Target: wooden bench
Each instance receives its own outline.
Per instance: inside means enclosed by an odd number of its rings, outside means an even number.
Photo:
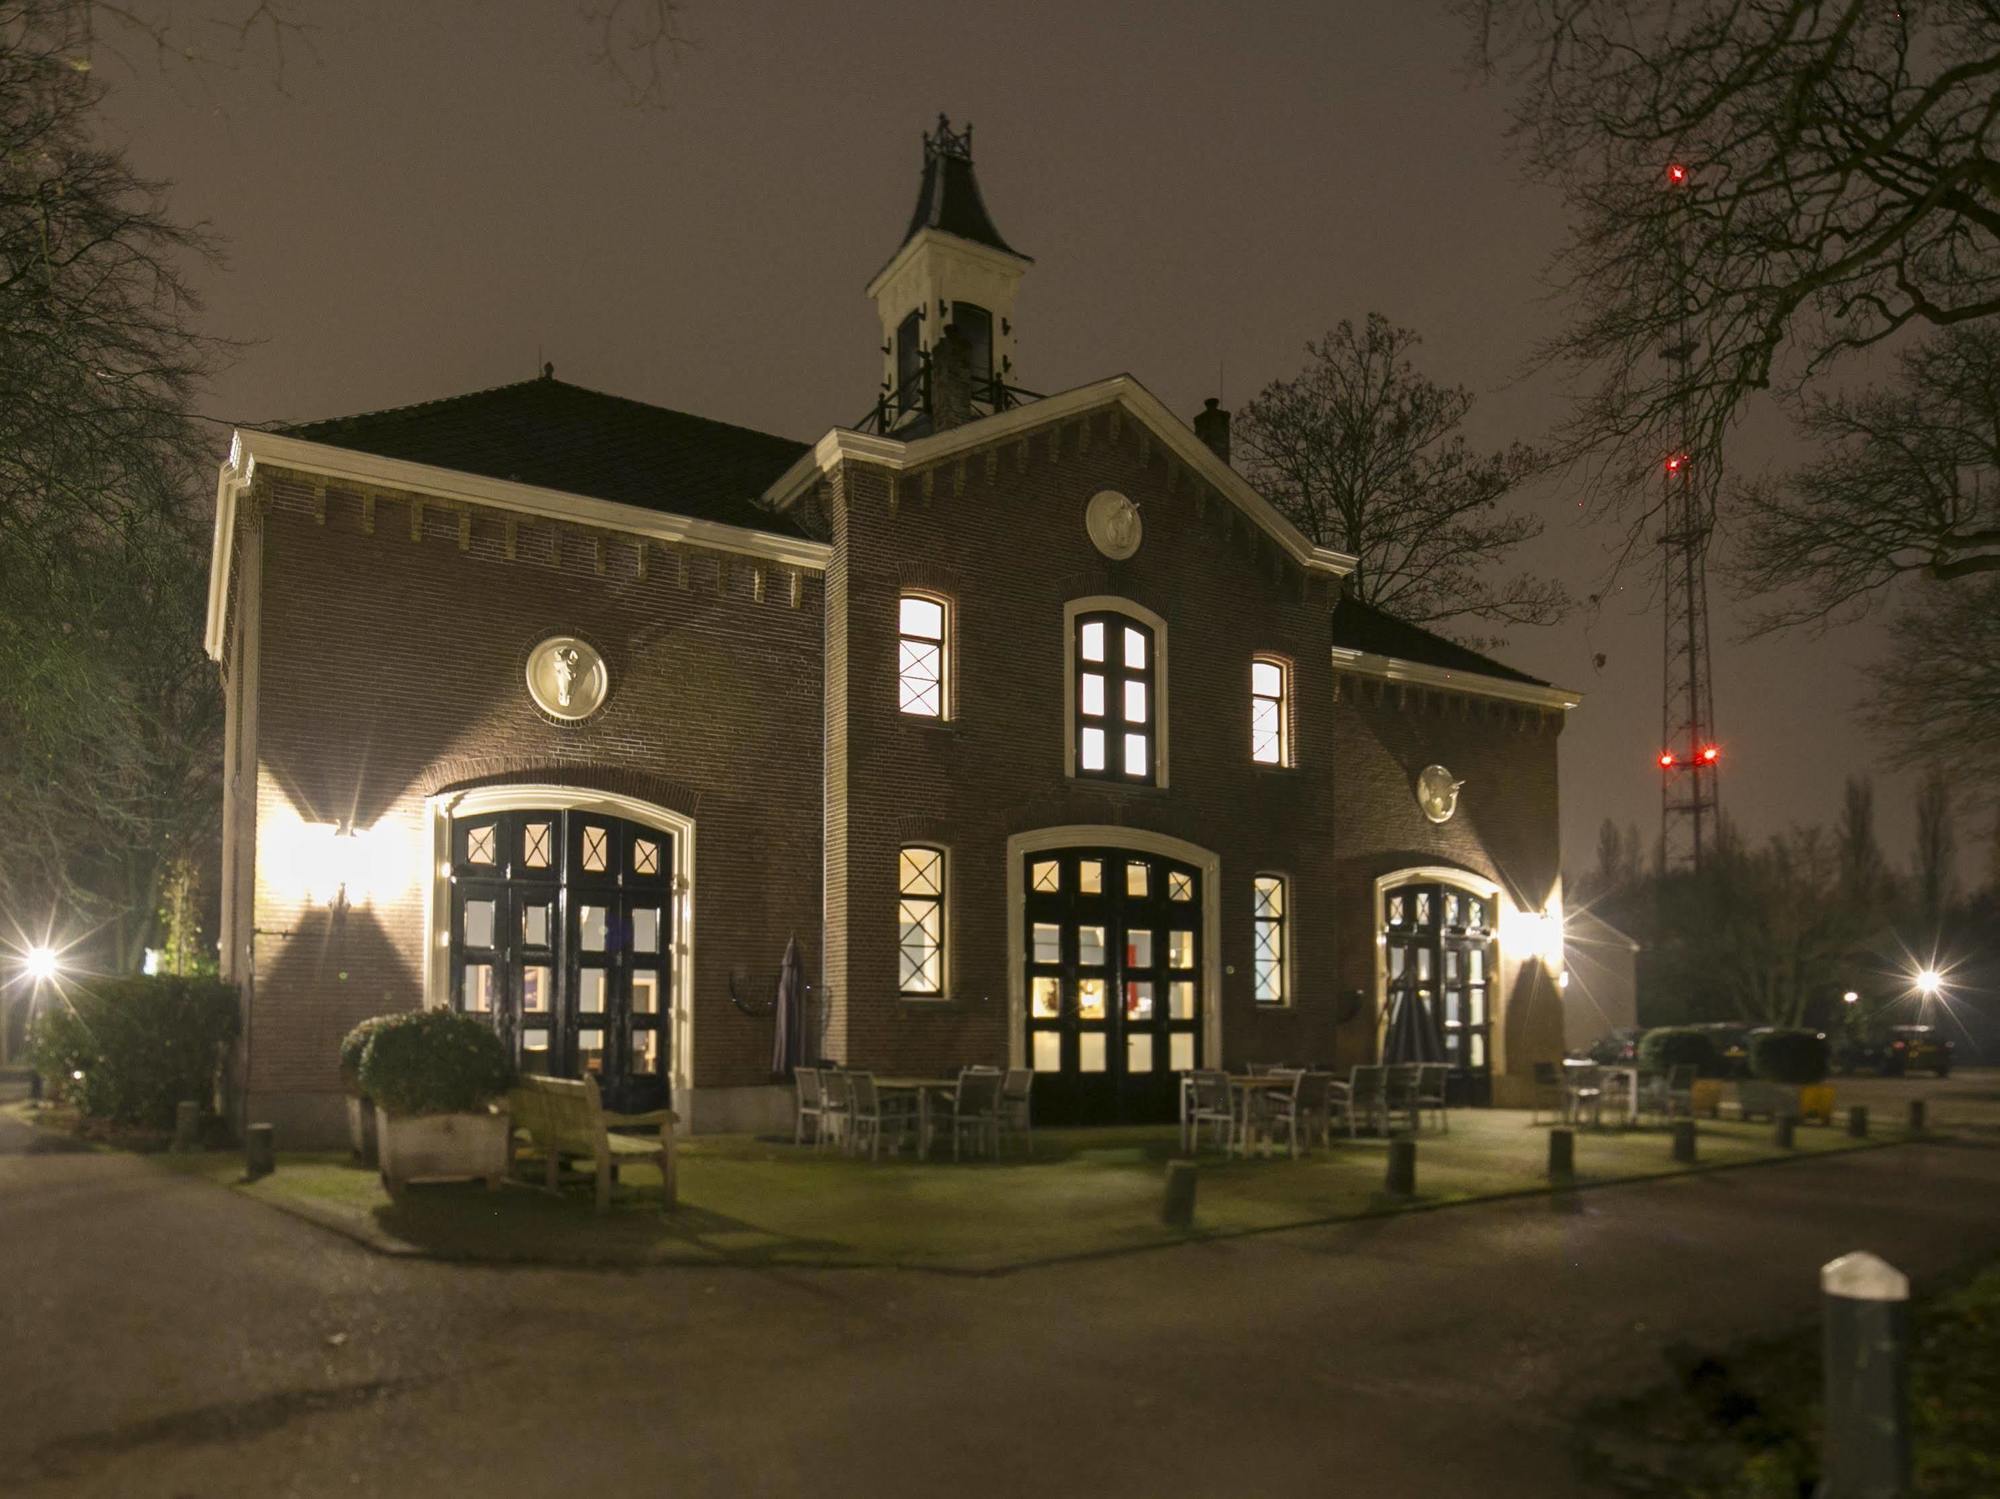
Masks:
[[[608,1115],[603,1109],[596,1079],[569,1080],[527,1076],[510,1095],[509,1102],[515,1130],[514,1162],[538,1155],[545,1161],[545,1187],[552,1192],[559,1190],[565,1161],[588,1161],[595,1178],[595,1210],[600,1213],[607,1210],[620,1161],[653,1158],[662,1174],[665,1208],[676,1205],[675,1113],[669,1109],[642,1116]],[[611,1132],[614,1125],[659,1124],[658,1141]]]

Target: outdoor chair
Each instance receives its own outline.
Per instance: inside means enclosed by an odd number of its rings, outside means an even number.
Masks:
[[[1350,1137],[1356,1134],[1360,1123],[1364,1121],[1370,1132],[1376,1128],[1379,1120],[1386,1129],[1387,1113],[1387,1069],[1380,1064],[1356,1065],[1351,1069],[1349,1081],[1342,1090],[1338,1084],[1333,1092],[1334,1102],[1339,1103],[1347,1132]]]
[[[1390,1064],[1386,1069],[1385,1112],[1392,1128],[1399,1114],[1404,1117],[1412,1131],[1420,1131],[1421,1120],[1417,1095],[1421,1064],[1411,1063]]]
[[[1570,1075],[1565,1079],[1563,1116],[1566,1122],[1581,1123],[1587,1111],[1594,1126],[1602,1123],[1603,1088],[1600,1069],[1596,1067],[1569,1068]]]
[[[814,1145],[816,1150],[829,1143],[844,1150],[852,1133],[850,1128],[851,1102],[850,1074],[837,1066],[817,1069],[820,1102]]]
[[[1643,1086],[1641,1100],[1643,1110],[1664,1121],[1669,1121],[1676,1117],[1693,1118],[1692,1091],[1697,1072],[1695,1064],[1676,1064],[1664,1074],[1657,1074],[1646,1079]]]
[[[943,1121],[949,1125],[953,1136],[953,1159],[960,1160],[963,1143],[969,1134],[973,1138],[975,1147],[984,1146],[989,1154],[997,1156],[1001,1118],[1000,1108],[1004,1078],[999,1071],[988,1068],[968,1068],[961,1071],[952,1097],[943,1112]]]
[[[1539,1124],[1539,1115],[1545,1106],[1558,1121],[1563,1115],[1566,1103],[1564,1069],[1560,1062],[1537,1061],[1533,1065],[1533,1090],[1531,1102],[1531,1124]]]
[[[1034,1074],[1030,1068],[1008,1069],[1003,1077],[1000,1099],[1000,1124],[1003,1131],[1022,1136],[1028,1156],[1033,1156],[1031,1097]]]
[[[1449,1121],[1447,1105],[1447,1092],[1449,1065],[1445,1063],[1420,1063],[1415,1099],[1420,1128],[1422,1112],[1427,1109],[1435,1112],[1441,1132],[1449,1132]]]
[[[848,1146],[850,1153],[858,1154],[865,1144],[871,1159],[878,1160],[885,1132],[894,1138],[893,1148],[900,1148],[904,1136],[914,1132],[918,1118],[906,1099],[894,1098],[885,1101],[879,1091],[872,1073],[845,1073],[849,1093],[848,1124]]]
[[[810,1123],[815,1149],[819,1145],[825,1132],[822,1100],[823,1096],[819,1069],[801,1066],[795,1069],[796,1112],[794,1144],[805,1145],[807,1128]]]
[[[1220,1145],[1226,1155],[1234,1144],[1237,1123],[1228,1076],[1223,1071],[1197,1070],[1185,1074],[1186,1100],[1183,1127],[1183,1148],[1191,1153],[1198,1146],[1201,1126],[1206,1122],[1220,1137]]]
[[[1287,1133],[1290,1157],[1296,1158],[1299,1152],[1300,1098],[1304,1073],[1274,1068],[1267,1076],[1290,1077],[1290,1088],[1257,1089],[1248,1096],[1248,1106],[1258,1126],[1271,1132],[1274,1140],[1279,1129]]]
[[[1297,1107],[1309,1139],[1316,1136],[1322,1147],[1330,1147],[1332,1115],[1335,1106],[1334,1093],[1337,1088],[1344,1093],[1344,1088],[1331,1073],[1323,1070],[1309,1069],[1301,1075]]]
[[[610,1131],[595,1078],[567,1080],[527,1075],[508,1096],[512,1128],[511,1155],[515,1166],[537,1157],[543,1164],[545,1189],[558,1193],[567,1163],[581,1161],[594,1179],[596,1213],[607,1212],[620,1161],[647,1161],[657,1165],[661,1175],[664,1206],[671,1210],[676,1204],[676,1113],[659,1111],[660,1127],[656,1141],[637,1139]]]

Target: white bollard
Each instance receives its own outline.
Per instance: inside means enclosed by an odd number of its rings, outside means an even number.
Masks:
[[[1817,1499],[1901,1499],[1909,1493],[1911,1458],[1908,1405],[1909,1285],[1907,1277],[1874,1254],[1856,1251],[1822,1267],[1824,1396],[1823,1476]]]

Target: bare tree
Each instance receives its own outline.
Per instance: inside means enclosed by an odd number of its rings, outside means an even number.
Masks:
[[[1612,492],[1622,498],[1656,493],[1642,482],[1678,449],[1715,456],[1745,401],[1760,390],[1799,391],[1849,352],[1870,347],[1904,329],[1964,325],[2000,312],[2000,170],[1991,153],[2000,79],[2000,9],[1975,0],[1883,4],[1872,0],[1457,0],[1473,27],[1475,64],[1509,83],[1530,173],[1561,185],[1574,225],[1554,272],[1574,316],[1542,353],[1575,373],[1585,390],[1566,434],[1565,453],[1593,455]]]
[[[1444,386],[1418,373],[1410,361],[1420,337],[1372,313],[1361,330],[1345,320],[1319,343],[1307,342],[1308,364],[1297,377],[1268,384],[1238,415],[1238,441],[1249,477],[1309,538],[1358,558],[1347,587],[1354,596],[1419,625],[1458,621],[1538,625],[1554,623],[1571,605],[1557,581],[1500,573],[1508,554],[1543,530],[1539,519],[1501,510],[1501,502],[1543,465],[1539,453],[1520,443],[1494,453],[1475,453],[1459,431],[1474,399],[1466,388]]]
[[[1922,781],[1916,799],[1917,826],[1913,865],[1917,911],[1923,933],[1934,940],[1956,896],[1956,843],[1950,783],[1941,770],[1933,769]]]
[[[1962,778],[1966,791],[1990,798],[2000,793],[2000,579],[1927,586],[1889,620],[1890,651],[1872,673],[1876,691],[1864,710],[1865,722],[1889,744],[1892,762],[1902,765],[1949,763]]]

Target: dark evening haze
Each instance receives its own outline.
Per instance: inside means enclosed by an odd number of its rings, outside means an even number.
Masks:
[[[205,221],[227,242],[227,267],[202,273],[206,331],[244,343],[205,406],[225,421],[303,420],[400,405],[524,379],[550,360],[565,381],[806,440],[864,414],[879,376],[878,327],[862,288],[899,243],[917,190],[923,131],[941,110],[975,125],[975,159],[989,207],[1007,239],[1036,258],[1020,292],[1018,380],[1046,393],[1126,370],[1187,418],[1218,393],[1231,408],[1302,363],[1304,340],[1374,309],[1422,332],[1425,373],[1478,391],[1471,436],[1485,445],[1541,436],[1563,411],[1555,381],[1523,375],[1530,351],[1560,315],[1541,278],[1563,228],[1555,191],[1522,178],[1506,132],[1505,96],[1465,73],[1465,32],[1439,5],[1396,0],[1257,5],[754,3],[690,0],[664,109],[635,108],[601,66],[583,5],[428,3],[309,9],[310,46],[218,43],[223,65],[191,72],[128,48],[129,66],[107,64],[107,129],[145,173],[172,181],[176,216]],[[1874,626],[1743,644],[1740,606],[1712,583],[1723,808],[1752,836],[1835,816],[1843,778],[1879,758],[1856,718],[1861,666],[1883,648]],[[1561,741],[1564,836],[1571,876],[1588,867],[1602,817],[1658,834],[1661,624],[1645,578],[1636,573],[1603,604],[1552,630],[1513,629],[1502,659],[1585,694]],[[1574,491],[1553,483],[1524,497],[1548,527],[1523,560],[1586,595],[1599,591],[1617,530],[1582,518]],[[1893,863],[1908,867],[1912,779],[1877,770],[1879,833]],[[1741,473],[1779,456],[1753,424],[1730,459]]]

